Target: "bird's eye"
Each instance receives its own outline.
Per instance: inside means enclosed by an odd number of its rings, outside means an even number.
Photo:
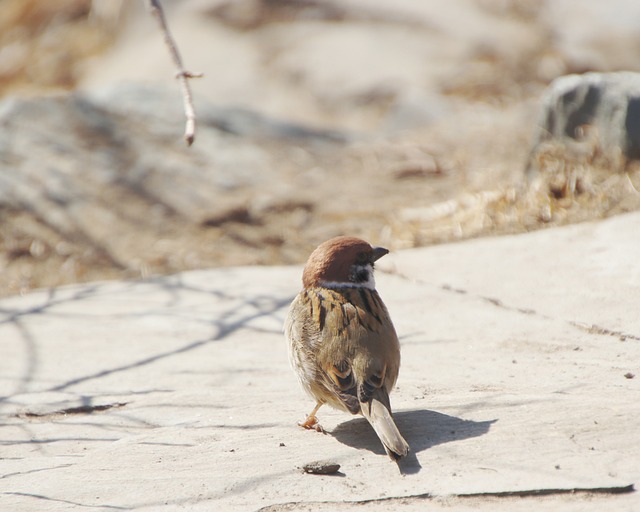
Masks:
[[[370,258],[368,257],[366,253],[362,252],[358,254],[356,260],[356,264],[360,265],[364,265],[370,262]]]

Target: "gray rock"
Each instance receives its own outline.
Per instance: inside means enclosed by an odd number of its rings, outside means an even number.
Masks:
[[[581,75],[567,75],[554,80],[543,97],[538,129],[534,136],[531,153],[533,155],[542,148],[545,143],[551,141],[563,143],[570,149],[580,149],[575,141],[584,143],[581,151],[592,154],[597,151],[607,156],[614,156],[618,153],[628,159],[640,159],[640,73],[626,72],[614,73],[588,73]],[[530,159],[529,168],[533,165]]]
[[[330,461],[319,460],[321,461],[315,461],[305,464],[302,468],[304,472],[311,474],[318,474],[325,475],[334,474],[338,472],[341,466],[337,463]]]
[[[253,137],[263,139],[289,139],[293,141],[306,141],[314,143],[331,142],[345,143],[350,137],[345,133],[335,130],[316,128],[269,117],[249,108],[234,106],[221,106],[212,104],[201,97],[196,97],[198,126],[203,129],[212,128],[221,132],[244,137]],[[90,101],[110,111],[125,115],[133,113],[161,122],[156,126],[165,126],[171,129],[174,134],[182,129],[184,115],[180,96],[177,91],[145,85],[124,83],[113,86],[90,90],[86,94]]]
[[[122,86],[56,96],[27,98],[9,97],[0,102],[0,210],[18,212],[40,231],[52,233],[46,244],[53,249],[61,242],[91,248],[101,259],[120,269],[139,268],[140,256],[160,238],[177,236],[190,229],[213,225],[238,211],[245,210],[260,197],[263,202],[279,200],[286,192],[282,184],[284,174],[282,160],[290,161],[291,150],[331,152],[347,139],[341,133],[315,129],[269,118],[246,109],[221,108],[195,97],[199,117],[196,146],[187,149],[182,139],[184,116],[179,92],[156,87]]]

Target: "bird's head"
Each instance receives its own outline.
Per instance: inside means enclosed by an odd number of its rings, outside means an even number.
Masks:
[[[303,273],[303,284],[305,288],[320,287],[330,288],[359,287],[375,289],[374,270],[374,262],[389,252],[386,248],[378,247],[372,247],[369,243],[357,238],[344,236],[340,236],[331,239],[319,245],[311,254],[305,266]]]

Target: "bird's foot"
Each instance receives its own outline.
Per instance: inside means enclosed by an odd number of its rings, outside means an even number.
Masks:
[[[314,430],[321,433],[326,434],[326,432],[323,427],[319,424],[318,420],[315,415],[308,415],[305,421],[298,422],[298,425],[306,429],[310,430]]]

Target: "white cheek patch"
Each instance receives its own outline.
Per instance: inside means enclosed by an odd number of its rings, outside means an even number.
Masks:
[[[363,271],[367,271],[367,280],[358,282],[346,282],[324,281],[320,281],[319,284],[323,287],[332,289],[347,288],[365,288],[375,290],[375,281],[373,268],[371,264],[366,264],[368,265],[355,266],[354,273],[358,273]]]

